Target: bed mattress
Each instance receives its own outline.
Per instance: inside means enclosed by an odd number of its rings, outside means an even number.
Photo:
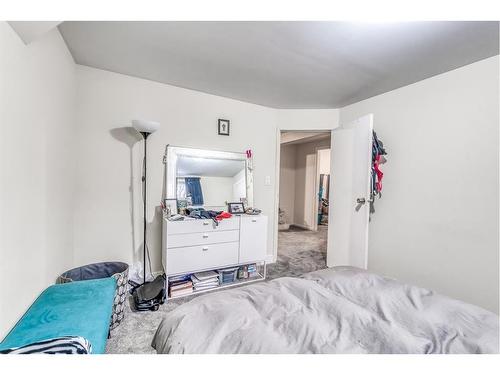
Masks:
[[[388,278],[350,267],[337,267],[307,274],[300,278],[285,277],[266,282],[198,297],[168,313],[158,328],[152,344],[158,353],[499,353],[499,316],[479,307],[440,295],[423,288],[407,285]]]

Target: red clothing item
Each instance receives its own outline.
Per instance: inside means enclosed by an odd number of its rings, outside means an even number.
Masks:
[[[216,216],[216,220],[218,221],[222,221],[224,219],[231,218],[232,216],[232,214],[224,211],[222,212],[218,215]]]
[[[381,156],[382,155],[378,154],[375,159],[374,165],[374,169],[376,173],[377,177],[376,186],[376,190],[379,192],[383,191],[382,190],[382,185],[383,173],[380,169],[380,160]]]

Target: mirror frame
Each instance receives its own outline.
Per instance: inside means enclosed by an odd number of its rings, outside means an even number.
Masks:
[[[245,208],[250,207],[254,207],[253,190],[253,174],[252,159],[247,157],[246,153],[242,152],[233,152],[212,150],[166,145],[164,160],[165,168],[165,195],[162,199],[177,199],[177,160],[179,156],[203,157],[213,159],[240,160],[245,162],[245,176],[246,182],[247,204]]]

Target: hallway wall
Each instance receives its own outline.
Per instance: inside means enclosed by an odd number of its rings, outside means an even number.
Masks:
[[[296,164],[296,158],[297,146],[294,144],[282,144],[280,148],[280,180],[279,189],[279,208],[285,211],[285,219],[287,224],[293,224],[294,220],[295,200],[295,186]]]
[[[306,193],[308,192],[308,185],[306,180],[308,156],[313,154],[316,158],[316,152],[318,148],[330,148],[330,138],[321,139],[321,140],[298,144],[296,149],[295,176],[295,189],[294,212],[294,224],[301,226],[310,227],[309,219],[312,208],[311,202],[315,197],[306,197]],[[314,171],[312,178],[316,179],[316,171]]]
[[[306,198],[306,192],[308,189],[306,178],[308,158],[316,157],[316,152],[318,148],[330,148],[330,138],[326,138],[309,142],[294,144],[285,144],[281,145],[280,163],[280,175],[279,198],[280,208],[285,210],[287,223],[309,228],[312,205],[312,201],[315,195],[314,191],[310,192]],[[317,180],[316,171],[314,171],[312,179]],[[312,184],[316,185],[316,181],[311,181]]]

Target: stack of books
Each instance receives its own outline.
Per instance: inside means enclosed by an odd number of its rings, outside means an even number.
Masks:
[[[190,278],[190,275],[183,275],[179,276],[173,277],[169,279],[169,294],[170,298],[183,296],[191,294],[193,291],[193,284]]]
[[[191,275],[191,279],[194,291],[200,291],[215,288],[219,285],[219,276],[217,272],[213,271],[207,271],[205,272],[199,272]]]

